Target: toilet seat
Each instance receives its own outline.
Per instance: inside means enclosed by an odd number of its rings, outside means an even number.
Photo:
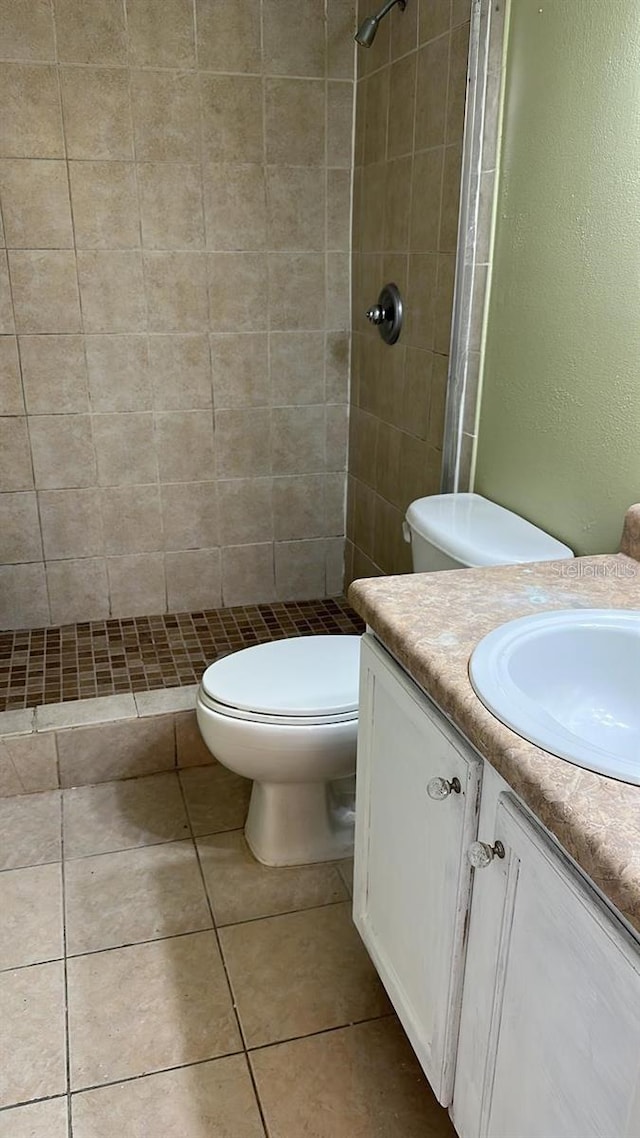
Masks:
[[[250,722],[278,725],[305,726],[351,722],[357,719],[360,636],[312,635],[269,642],[252,646],[216,661],[205,670],[200,687],[200,698],[205,706],[221,715]]]

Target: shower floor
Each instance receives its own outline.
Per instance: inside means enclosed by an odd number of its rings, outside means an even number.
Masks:
[[[107,620],[42,629],[0,632],[0,711],[121,693],[176,687],[198,683],[205,665],[222,656],[260,642],[292,636],[316,634],[361,634],[364,624],[343,598],[326,599],[235,607],[197,612]]]

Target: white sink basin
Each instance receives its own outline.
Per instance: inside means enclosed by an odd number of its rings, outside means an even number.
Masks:
[[[571,609],[546,612],[515,620],[495,629],[478,644],[470,660],[470,680],[480,700],[503,723],[534,744],[581,767],[640,786],[640,611]]]

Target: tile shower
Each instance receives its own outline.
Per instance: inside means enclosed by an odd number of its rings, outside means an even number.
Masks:
[[[249,785],[213,761],[198,737],[193,688],[206,661],[258,641],[299,634],[360,632],[362,625],[340,596],[346,576],[409,569],[398,526],[409,498],[438,489],[469,14],[469,0],[411,0],[382,24],[372,50],[359,53],[356,83],[352,34],[369,3],[346,0],[0,0],[0,107],[0,212],[0,806],[0,1138],[144,1138],[151,1133],[174,1138],[419,1138],[452,1138],[451,1123],[433,1098],[350,921],[348,862],[272,871],[254,862],[243,840]],[[403,341],[390,353],[363,323],[362,312],[389,278],[405,292],[407,323]]]

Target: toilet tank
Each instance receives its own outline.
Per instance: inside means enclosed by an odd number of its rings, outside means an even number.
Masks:
[[[426,572],[467,567],[482,567],[571,558],[575,555],[571,549],[518,515],[474,493],[460,493],[429,496],[416,500],[408,507],[403,528],[405,539],[411,544],[413,572]]]

